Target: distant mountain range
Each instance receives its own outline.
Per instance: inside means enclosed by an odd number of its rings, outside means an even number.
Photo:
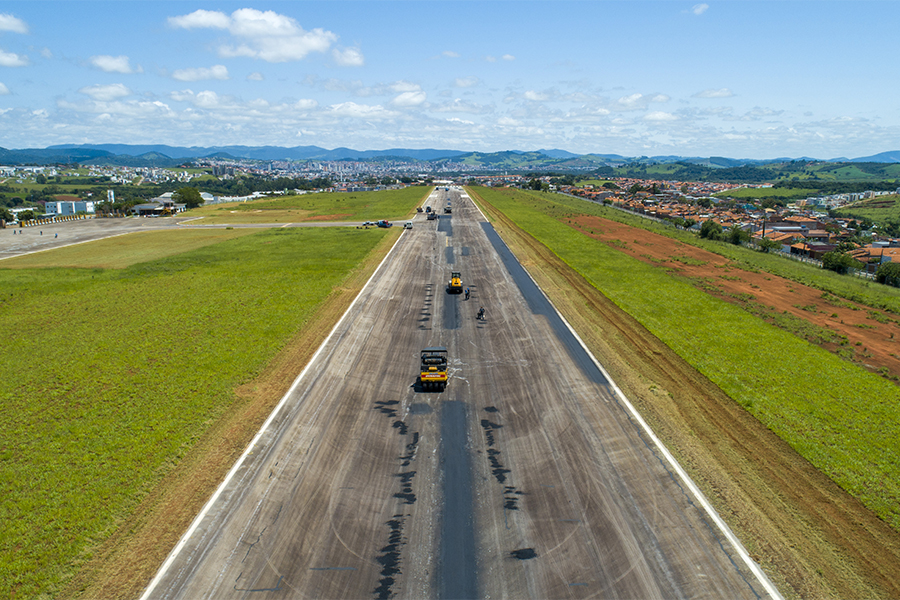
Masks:
[[[15,165],[77,164],[144,167],[154,166],[159,167],[175,166],[199,158],[241,159],[267,161],[284,160],[302,161],[313,160],[329,161],[348,160],[385,160],[389,159],[452,162],[470,165],[489,166],[495,169],[580,170],[627,164],[649,165],[679,162],[720,169],[798,161],[816,161],[808,157],[765,160],[718,157],[653,156],[629,157],[616,154],[587,154],[581,155],[558,149],[542,149],[534,151],[472,152],[436,149],[396,149],[361,151],[345,148],[326,149],[316,146],[279,147],[275,146],[237,146],[185,147],[161,145],[95,144],[57,145],[41,149],[0,149],[0,164]],[[900,150],[851,159],[839,158],[823,162],[880,163],[900,163]]]

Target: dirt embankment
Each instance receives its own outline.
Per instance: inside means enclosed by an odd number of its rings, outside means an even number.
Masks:
[[[664,265],[674,273],[690,279],[700,288],[720,298],[738,305],[796,334],[868,369],[895,378],[900,376],[900,321],[897,316],[859,304],[847,301],[816,289],[768,273],[746,271],[734,266],[733,262],[722,256],[667,237],[594,216],[583,215],[573,220],[575,228],[588,236],[602,241],[639,260],[656,265]],[[793,319],[785,319],[783,315],[791,315]]]
[[[471,192],[491,216],[497,230],[674,455],[687,470],[782,593],[789,598],[900,598],[900,535],[816,469],[725,394],[537,241]],[[690,256],[691,247],[613,222],[585,220],[579,225],[611,240],[628,241],[634,256],[649,255],[668,260],[674,255]],[[822,303],[822,299],[783,290],[789,306]],[[707,263],[695,276],[706,278],[713,269]],[[864,320],[856,311],[841,313],[829,306],[827,315],[836,312]],[[758,300],[762,297],[757,288],[750,288]],[[705,254],[701,260],[722,260]],[[722,284],[738,281],[726,278]]]

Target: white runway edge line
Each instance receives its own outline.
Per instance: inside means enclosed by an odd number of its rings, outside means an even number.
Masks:
[[[750,556],[745,547],[722,519],[700,490],[644,420],[617,385],[606,370],[589,349],[577,333],[546,295],[528,271],[523,264],[523,268],[556,312],[562,321],[608,381],[621,402],[627,409],[632,417],[640,426],[679,477],[684,485],[689,489],[694,498],[733,546],[738,554],[770,596],[777,600],[783,600],[783,597],[768,577]],[[473,199],[473,203],[486,222],[490,222]]]
[[[289,398],[302,381],[310,367],[315,363],[319,355],[329,342],[375,277],[380,271],[386,261],[390,258],[398,244],[403,237],[403,231],[394,244],[345,312],[304,368],[294,381],[292,385],[269,416],[253,439],[212,496],[194,520],[189,528],[179,541],[141,596],[139,600],[148,600],[155,588],[163,578],[169,568],[236,473],[240,468],[246,458],[254,448],[262,435],[264,434]]]

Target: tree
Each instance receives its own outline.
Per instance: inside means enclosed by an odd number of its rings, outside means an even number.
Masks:
[[[0,219],[6,222],[10,222],[14,220],[12,213],[5,207],[0,207]]]
[[[776,250],[780,248],[782,244],[776,241],[769,238],[761,238],[757,244],[761,252],[767,253],[773,250]]]
[[[900,287],[900,263],[887,262],[881,264],[876,271],[875,278],[877,282],[896,287]]]
[[[735,245],[739,245],[744,242],[749,241],[749,233],[743,229],[736,223],[729,228],[727,238],[729,242]]]
[[[844,252],[833,251],[823,255],[822,262],[825,269],[831,270],[845,275],[851,268],[856,269],[860,269],[864,268],[864,264],[856,260],[850,255]]]
[[[542,183],[539,179],[535,178],[534,178],[530,180],[527,187],[533,190],[540,191],[542,188]]]
[[[721,224],[710,219],[703,222],[701,226],[700,235],[703,238],[714,240],[721,240],[723,235],[723,230]]]
[[[172,196],[173,202],[185,204],[188,209],[196,208],[202,205],[204,201],[198,189],[191,187],[184,187],[174,192]]]
[[[29,210],[18,213],[18,221],[26,221],[31,220],[35,218],[33,211]]]

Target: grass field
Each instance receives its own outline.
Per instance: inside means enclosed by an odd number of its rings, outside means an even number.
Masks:
[[[0,497],[0,596],[7,598],[57,597],[66,580],[91,556],[91,549],[113,532],[148,492],[188,451],[206,429],[235,402],[235,387],[253,379],[389,231],[347,228],[269,229],[252,233],[218,232],[219,240],[194,231],[179,241],[143,239],[148,252],[142,258],[136,246],[124,248],[125,258],[102,262],[117,268],[54,268],[46,256],[41,268],[0,268],[0,308],[4,327],[0,358]],[[79,250],[74,247],[59,252],[60,264],[70,264]],[[167,245],[182,243],[179,253],[169,253]]]
[[[792,446],[795,450],[895,528],[900,529],[900,391],[897,386],[767,323],[728,303],[714,298],[666,272],[665,268],[648,265],[574,230],[562,221],[574,211],[595,215],[596,205],[554,195],[477,187],[478,193],[583,275],[591,283]]]
[[[300,222],[317,220],[332,221],[400,220],[410,216],[433,188],[420,186],[413,186],[402,189],[374,192],[320,193],[273,197],[249,202],[206,206],[190,211],[189,216],[204,217],[204,223],[273,223]]]
[[[0,266],[5,269],[58,267],[84,268],[122,269],[136,263],[157,260],[228,240],[255,233],[259,230],[249,229],[228,230],[222,229],[201,230],[197,229],[184,229],[153,232],[137,232],[87,243],[69,246],[58,249],[29,254],[4,260]]]
[[[900,195],[894,194],[867,199],[835,210],[835,214],[842,217],[860,219],[868,219],[875,223],[884,223],[888,221],[900,222]]]

